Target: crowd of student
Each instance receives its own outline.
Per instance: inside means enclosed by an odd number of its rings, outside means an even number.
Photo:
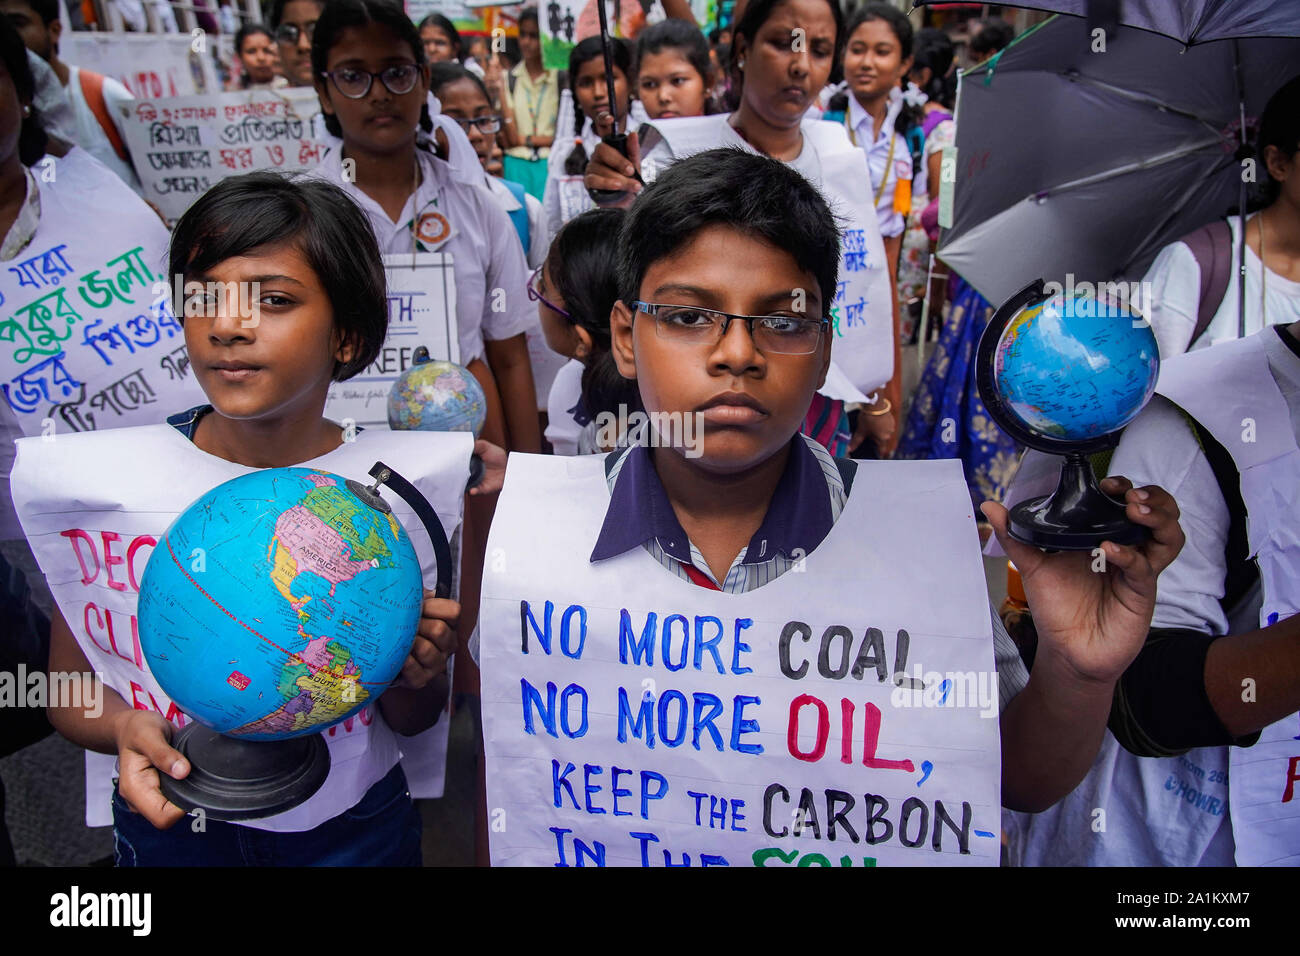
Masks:
[[[182,828],[157,779],[189,772],[164,718],[113,695],[100,718],[55,708],[49,719],[72,742],[119,758],[113,809],[119,864],[245,862],[418,863],[419,827],[389,736],[419,734],[440,719],[450,692],[446,666],[458,647],[478,656],[477,596],[504,453],[605,454],[609,499],[596,549],[573,560],[612,561],[643,548],[671,575],[703,588],[747,594],[783,576],[842,520],[870,522],[872,482],[856,481],[866,458],[961,458],[974,501],[1000,500],[1010,487],[1020,452],[978,405],[972,354],[993,307],[958,276],[931,281],[944,150],[954,144],[955,47],[943,30],[918,31],[890,4],[866,3],[847,18],[835,0],[752,0],[737,5],[733,26],[708,38],[677,9],[614,40],[611,103],[599,37],[579,39],[563,72],[544,68],[536,10],[521,13],[515,65],[435,13],[416,24],[391,0],[286,0],[237,35],[233,89],[315,86],[331,151],[311,174],[289,181],[261,173],[223,180],[188,209],[170,236],[170,275],[261,279],[276,332],[187,316],[184,339],[208,403],[167,417],[201,452],[255,468],[330,462],[343,438],[322,414],[328,385],[366,369],[384,337],[371,294],[383,252],[451,252],[461,361],[484,387],[488,412],[478,450],[489,463],[487,484],[466,501],[459,602],[428,599],[402,685],[383,695],[364,745],[385,758],[331,772],[321,820]],[[1161,253],[1148,276],[1158,294],[1150,317],[1166,361],[1191,347],[1185,389],[1156,400],[1124,435],[1107,488],[1152,535],[1146,545],[1106,547],[1107,572],[1092,573],[1087,555],[1042,553],[1007,538],[1005,509],[988,503],[980,516],[1018,566],[1033,614],[1034,642],[1017,648],[995,612],[970,627],[992,633],[1000,687],[1003,801],[1016,862],[1172,864],[1270,862],[1227,809],[1230,756],[1300,707],[1296,466],[1300,457],[1300,78],[1279,89],[1261,119],[1262,208],[1247,221],[1247,338],[1237,341],[1234,286],[1206,293],[1196,246],[1178,242]],[[131,94],[59,61],[56,0],[0,0],[0,260],[77,226],[51,217],[41,197],[89,176],[120,204],[137,203],[112,176],[139,191],[110,106]],[[41,582],[7,498],[3,567],[15,660],[34,651],[20,640],[50,622],[49,669],[87,674],[97,669]],[[639,410],[704,416],[703,457],[644,447],[640,434],[600,427]],[[1221,370],[1281,423],[1255,457],[1240,456],[1215,405],[1238,409],[1247,398],[1222,393]],[[1222,774],[1221,811],[1158,799],[1177,762]],[[900,348],[916,342],[925,298],[934,316],[947,301],[935,351],[914,397],[903,401]],[[1011,43],[1010,29],[994,20],[972,39],[976,61]],[[1238,582],[1243,535],[1259,581],[1221,607],[1226,578]],[[1242,676],[1261,681],[1258,707],[1239,706]],[[1297,854],[1300,820],[1279,831],[1279,852]],[[1091,825],[1094,805],[1114,808],[1103,840]],[[225,375],[228,357],[254,362],[254,376]],[[60,176],[39,184],[32,167],[50,156]],[[1242,479],[1224,487],[1213,448]],[[960,438],[938,435],[947,420],[959,422]],[[626,133],[625,153],[605,140]]]

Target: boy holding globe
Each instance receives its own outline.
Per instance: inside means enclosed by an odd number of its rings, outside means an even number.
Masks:
[[[541,459],[513,457],[489,549],[499,548],[509,573],[485,583],[482,650],[486,709],[495,698],[503,701],[487,728],[490,808],[524,785],[550,821],[552,804],[563,813],[553,840],[541,824],[518,846],[515,825],[494,841],[494,860],[540,862],[533,848],[544,842],[563,864],[591,850],[578,840],[584,821],[598,827],[615,821],[583,814],[581,785],[571,801],[565,762],[584,766],[573,744],[595,736],[599,741],[617,709],[618,742],[658,764],[673,755],[695,761],[690,791],[709,789],[699,751],[724,758],[787,749],[765,702],[783,679],[806,679],[810,670],[845,677],[849,651],[842,669],[827,661],[814,640],[787,624],[780,641],[784,677],[760,672],[759,662],[776,658],[776,637],[759,626],[796,615],[805,620],[848,621],[864,613],[913,622],[912,655],[941,670],[962,665],[933,650],[989,633],[973,521],[961,545],[969,554],[943,556],[965,588],[946,581],[939,601],[878,591],[894,565],[931,563],[943,541],[878,540],[878,529],[901,515],[917,537],[926,533],[927,513],[969,514],[959,476],[941,487],[910,464],[836,461],[797,431],[832,359],[832,334],[825,308],[836,292],[839,237],[825,200],[802,176],[778,160],[719,148],[673,164],[645,189],[629,212],[619,242],[620,300],[611,313],[612,353],[623,376],[635,380],[652,422],[679,422],[690,415],[703,422],[703,443],[688,449],[671,446],[670,427],[642,435],[653,447],[636,444],[606,456],[598,476],[573,480],[584,459],[571,460],[566,474]],[[1139,547],[1104,546],[1106,569],[1095,573],[1089,553],[1046,554],[1008,539],[1005,510],[992,502],[983,510],[1022,573],[1041,639],[1031,678],[1001,626],[994,623],[995,657],[999,682],[1002,804],[1024,810],[1043,810],[1076,786],[1097,753],[1116,680],[1143,644],[1155,600],[1155,579],[1183,544],[1174,500],[1159,487],[1135,488],[1118,478],[1106,487],[1126,500],[1128,518],[1150,529],[1151,540]],[[661,690],[651,678],[639,703],[620,686],[617,708],[592,689],[598,668],[653,663],[654,644],[637,644],[643,607],[696,616],[692,668],[684,633],[679,664],[666,620],[661,655],[675,689],[697,676],[747,673],[735,710],[711,722],[708,706],[733,703],[716,685],[693,694]],[[576,534],[548,531],[550,548],[536,559],[516,542],[531,540],[529,529],[513,533],[524,512],[512,506],[511,476],[519,499],[550,522],[579,526]],[[542,726],[548,678],[590,700],[591,727],[570,699],[558,708],[561,734]],[[655,715],[655,697],[695,699],[694,715],[683,702],[678,729],[660,707],[658,750],[645,729]],[[776,809],[794,806],[797,788],[773,802],[772,785],[763,799],[763,824],[772,838],[784,834]],[[809,744],[797,732],[792,703],[789,752],[801,762],[818,761],[827,738]],[[930,604],[962,601],[976,617],[964,625],[940,624]],[[588,764],[586,814],[600,814],[600,784],[611,777]],[[720,644],[699,638],[701,616],[716,615],[727,633]],[[846,696],[843,764],[856,759],[850,701]],[[906,631],[891,659],[893,683],[903,686]],[[621,605],[631,628],[596,616],[612,605]],[[656,845],[633,822],[643,866]],[[765,772],[737,757],[742,787]],[[759,808],[747,797],[750,831],[758,830]],[[867,755],[868,767],[911,764]],[[620,767],[612,767],[614,807],[618,808]],[[540,622],[544,597],[557,635]],[[635,842],[622,845],[624,862],[635,862]],[[579,493],[605,500],[564,506]],[[546,785],[520,766],[536,761]],[[940,535],[964,535],[960,518]],[[519,734],[519,695],[523,684],[524,734]],[[659,576],[644,554],[680,580]],[[868,704],[879,737],[881,708]],[[687,790],[672,777],[659,790]],[[634,687],[643,672],[615,679]]]

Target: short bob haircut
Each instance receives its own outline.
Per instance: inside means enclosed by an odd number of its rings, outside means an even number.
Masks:
[[[837,288],[840,248],[839,228],[834,215],[816,187],[783,162],[736,148],[717,148],[695,154],[668,167],[636,198],[625,219],[619,236],[618,281],[620,298],[629,306],[638,299],[641,283],[650,266],[686,245],[705,227],[715,224],[727,226],[790,254],[800,269],[815,276],[821,293],[821,316],[827,316]]]
[[[201,196],[182,216],[174,229],[169,250],[169,275],[184,282],[233,257],[249,255],[260,249],[290,243],[302,254],[319,279],[331,303],[334,323],[344,341],[354,345],[356,354],[349,363],[336,363],[331,378],[341,382],[365,370],[378,356],[387,331],[386,277],[378,244],[366,214],[341,188],[320,179],[261,171],[224,179]]]

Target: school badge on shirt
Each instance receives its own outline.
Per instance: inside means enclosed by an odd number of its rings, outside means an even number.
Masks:
[[[432,246],[442,243],[452,236],[452,227],[445,215],[435,210],[421,213],[416,222],[415,229],[416,239],[428,246]]]

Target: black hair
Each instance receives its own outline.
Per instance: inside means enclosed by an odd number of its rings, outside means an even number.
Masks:
[[[540,29],[538,17],[538,12],[536,6],[530,6],[524,8],[519,14],[516,21],[518,26],[522,26],[526,22],[531,22]]]
[[[452,55],[459,62],[464,54],[463,43],[459,33],[450,19],[439,13],[429,13],[418,23],[417,34],[427,26],[432,26],[443,32],[450,40],[452,47]]]
[[[870,2],[856,10],[845,30],[845,45],[855,31],[865,23],[877,20],[885,22],[894,33],[900,47],[900,60],[906,60],[913,55],[914,46],[912,26],[907,16],[898,9],[886,3]],[[923,154],[923,143],[919,141],[919,136],[912,136],[912,131],[919,128],[923,120],[921,109],[905,103],[895,117],[894,130],[907,140],[912,160],[914,179],[919,169]],[[828,105],[831,110],[847,112],[849,91],[841,91],[833,96]]]
[[[641,282],[652,264],[676,252],[705,227],[715,224],[726,225],[788,253],[802,270],[815,276],[821,293],[822,315],[828,314],[837,288],[840,241],[837,221],[818,189],[786,163],[737,148],[714,148],[672,164],[641,192],[628,212],[619,236],[618,283],[620,298],[629,305],[638,298]]]
[[[291,177],[267,170],[223,179],[202,195],[181,217],[172,234],[169,250],[169,275],[184,277],[206,273],[220,262],[270,246],[292,242],[316,274],[332,306],[335,327],[355,348],[354,358],[346,363],[336,363],[331,378],[341,382],[365,370],[377,358],[387,331],[386,277],[378,243],[367,216],[345,191],[326,180],[304,176]],[[177,315],[184,314],[177,302]]]
[[[743,77],[735,63],[736,39],[741,36],[745,36],[748,47],[752,50],[754,37],[774,11],[784,0],[751,0],[745,8],[741,18],[732,24],[732,43],[728,66],[737,104]],[[839,82],[842,66],[842,54],[847,38],[843,11],[838,0],[827,0],[835,23],[836,36],[829,82]]]
[[[1300,73],[1278,89],[1270,98],[1261,116],[1256,148],[1260,165],[1263,169],[1263,176],[1257,178],[1265,205],[1270,205],[1280,196],[1281,184],[1268,173],[1265,158],[1266,147],[1274,146],[1285,156],[1293,158],[1300,149]]]
[[[679,19],[668,19],[644,29],[638,36],[635,51],[633,74],[639,74],[643,58],[648,54],[660,54],[665,48],[679,53],[699,75],[704,86],[706,95],[704,109],[705,116],[719,111],[713,100],[710,81],[713,72],[709,57],[710,49],[702,33],[693,23]]]
[[[41,19],[43,23],[47,25],[54,21],[59,19],[59,15],[58,0],[23,0]]]
[[[273,30],[277,29],[282,22],[284,9],[291,0],[280,0],[271,5],[267,10],[266,17],[267,22]],[[307,2],[314,2],[323,7],[326,5],[327,0],[307,0]]]
[[[434,95],[440,97],[442,88],[463,80],[470,80],[482,93],[488,104],[492,105],[492,100],[482,79],[459,63],[450,61],[430,64],[430,88]]]
[[[1015,37],[1015,30],[1009,23],[999,18],[990,18],[982,22],[979,29],[972,37],[969,44],[970,52],[981,55],[996,53],[1008,46]]]
[[[573,100],[575,115],[575,137],[580,137],[584,123],[584,114],[576,93],[578,71],[585,63],[602,57],[603,52],[601,36],[591,36],[576,44],[570,52],[568,67],[569,82],[574,91]],[[622,38],[610,38],[611,61],[617,69],[621,70],[630,87],[632,51],[630,44]],[[582,175],[590,158],[582,143],[577,142],[564,161],[564,174],[570,176]],[[600,82],[604,83],[603,74]]]
[[[253,36],[264,35],[274,40],[272,32],[266,25],[259,23],[250,23],[242,25],[235,35],[234,40],[234,45],[236,53],[242,53],[242,46],[245,40]]]
[[[583,406],[593,419],[603,412],[618,414],[620,404],[633,411],[642,407],[636,382],[623,378],[611,354],[610,312],[618,298],[617,265],[618,237],[625,215],[621,209],[594,209],[583,213],[566,223],[555,236],[545,262],[545,270],[570,316],[569,322],[585,329],[592,339],[592,352],[585,364],[582,379]]]
[[[955,78],[948,77],[955,55],[955,47],[946,32],[937,28],[924,28],[916,34],[912,71],[928,68],[931,72],[931,79],[922,90],[929,100],[951,109],[955,98]]]
[[[24,166],[32,166],[46,154],[48,139],[33,101],[35,93],[35,81],[28,59],[27,50],[19,33],[7,17],[0,16],[0,56],[14,86],[19,104],[29,106],[28,114],[22,117],[18,143],[19,159]]]
[[[327,70],[329,53],[344,30],[374,24],[386,27],[402,42],[409,46],[416,64],[423,67],[426,61],[423,45],[417,29],[400,4],[390,0],[327,0],[314,29],[311,51],[312,72],[317,78]],[[342,130],[336,114],[323,114],[326,129],[333,137],[342,138]],[[421,105],[420,127],[427,133],[433,132],[433,124],[425,103]]]

